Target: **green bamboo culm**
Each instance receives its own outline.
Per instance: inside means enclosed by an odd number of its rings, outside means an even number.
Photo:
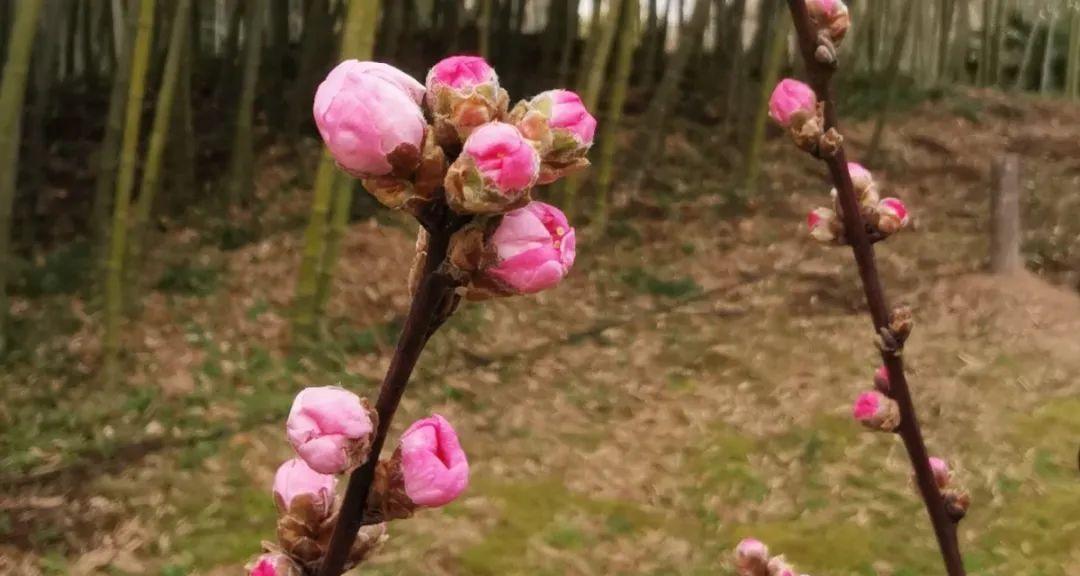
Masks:
[[[106,266],[105,299],[105,328],[104,343],[105,365],[105,382],[107,386],[115,386],[119,375],[119,333],[123,310],[123,262],[126,250],[130,198],[134,184],[141,119],[154,20],[155,0],[138,0],[138,25],[134,40],[129,91],[126,106],[124,129],[118,177],[113,206],[113,215]]]
[[[317,171],[309,220],[304,232],[302,256],[293,308],[293,328],[294,344],[312,338],[318,312],[324,307],[331,290],[333,273],[339,251],[338,246],[348,224],[354,182],[343,174],[339,173],[329,152],[324,150]],[[379,0],[352,0],[349,5],[340,51],[341,59],[368,60],[372,57],[379,4]]]
[[[20,121],[25,97],[29,65],[43,0],[22,0],[16,4],[16,13],[7,51],[0,88],[0,354],[7,350],[6,329],[6,318],[8,313],[7,282],[12,263],[10,242],[13,206],[16,193],[20,136]]]
[[[477,22],[478,38],[479,55],[486,59],[491,59],[491,51],[490,47],[491,41],[491,29],[493,6],[493,0],[480,0],[480,9]]]
[[[109,211],[115,190],[119,159],[119,150],[123,133],[126,104],[131,76],[132,51],[132,43],[121,40],[135,36],[140,3],[136,1],[131,3],[131,9],[126,20],[115,33],[118,43],[116,64],[113,71],[114,76],[111,90],[103,140],[98,150],[98,170],[91,213],[91,232],[96,250],[101,254],[100,262],[104,264],[107,260],[110,215]],[[104,275],[104,268],[97,272]]]
[[[266,0],[248,0],[245,9],[245,33],[246,41],[242,85],[235,129],[226,198],[231,206],[249,197],[253,183],[253,125],[254,109],[260,64],[263,15],[265,14]]]
[[[759,180],[768,119],[769,102],[771,94],[779,79],[787,48],[788,31],[790,19],[782,16],[775,22],[767,51],[765,66],[762,77],[762,81],[745,161],[745,170],[741,193],[745,199],[758,193]]]
[[[607,11],[597,31],[598,36],[590,59],[585,62],[584,67],[587,71],[578,87],[586,110],[594,111],[598,103],[616,34],[619,28],[620,15],[626,0],[610,0]],[[576,208],[577,193],[582,183],[582,176],[578,173],[563,180],[563,210],[572,217]]]
[[[614,172],[614,163],[618,145],[617,130],[621,119],[633,66],[633,58],[637,42],[639,21],[639,0],[624,0],[623,14],[618,41],[618,52],[611,84],[611,91],[606,114],[604,118],[600,137],[599,164],[597,171],[596,195],[597,201],[593,222],[597,235],[603,235],[609,218],[609,206],[608,199]]]
[[[1070,42],[1070,47],[1066,65],[1067,67],[1066,73],[1067,79],[1066,91],[1068,96],[1072,99],[1076,100],[1080,99],[1080,3],[1076,3],[1072,8],[1072,13],[1069,38]]]
[[[135,204],[130,232],[129,253],[124,269],[129,280],[127,284],[130,288],[136,284],[135,275],[142,265],[142,249],[146,227],[160,184],[161,168],[169,129],[172,122],[172,113],[190,22],[191,0],[177,0],[161,87],[158,94],[147,153],[143,168],[139,194]]]

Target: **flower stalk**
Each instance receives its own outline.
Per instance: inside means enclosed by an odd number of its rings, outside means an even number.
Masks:
[[[318,571],[318,576],[341,576],[351,546],[364,522],[364,510],[370,494],[377,464],[394,416],[414,368],[434,326],[442,323],[441,315],[446,313],[447,298],[452,298],[456,282],[447,272],[444,265],[451,235],[464,225],[468,219],[455,215],[442,203],[428,205],[420,220],[430,236],[428,254],[417,291],[413,299],[390,364],[380,389],[375,408],[378,416],[378,423],[368,456],[365,462],[351,474],[327,553]]]
[[[951,515],[937,483],[919,425],[914,404],[906,378],[901,354],[903,339],[890,328],[891,315],[875,260],[872,237],[863,220],[842,144],[842,139],[838,139],[836,111],[830,84],[836,67],[835,47],[824,41],[814,25],[805,0],[787,0],[797,33],[799,45],[810,83],[823,107],[824,132],[831,145],[821,147],[816,154],[827,166],[836,188],[847,242],[853,251],[865,296],[879,341],[879,346],[889,385],[889,395],[897,404],[901,419],[896,431],[902,439],[912,465],[919,490],[934,529],[940,550],[949,576],[962,576],[966,574],[959,548],[955,515]]]

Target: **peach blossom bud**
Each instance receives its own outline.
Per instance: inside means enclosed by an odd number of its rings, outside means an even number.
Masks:
[[[783,555],[772,558],[769,562],[767,568],[767,572],[768,576],[797,576],[797,574],[792,566],[788,564]]]
[[[741,576],[760,576],[766,573],[769,560],[768,549],[766,545],[760,541],[752,538],[746,538],[739,542],[735,550],[735,561],[736,567]]]
[[[343,170],[358,178],[384,176],[393,173],[400,176],[409,176],[419,163],[426,124],[423,113],[408,90],[402,88],[403,80],[386,80],[391,74],[383,68],[373,69],[368,62],[346,61],[334,68],[320,85],[315,95],[313,111],[316,124],[328,149]]]
[[[951,473],[946,461],[937,457],[929,457],[929,463],[936,483],[939,489],[944,490],[948,485],[951,478]]]
[[[513,125],[499,122],[493,122],[477,128],[466,141],[462,152],[449,169],[444,181],[449,206],[459,213],[492,214],[512,209],[527,203],[529,191],[536,183],[540,167],[540,158],[538,153]]]
[[[874,182],[871,172],[860,164],[852,162],[848,162],[847,166],[854,188],[858,193],[869,188]]]
[[[299,566],[285,554],[279,553],[267,553],[261,555],[247,566],[249,576],[302,576],[302,572]]]
[[[337,66],[349,65],[349,72],[357,74],[369,74],[380,78],[396,85],[419,105],[423,104],[425,92],[425,86],[408,74],[388,64],[371,61],[348,60]]]
[[[409,498],[417,507],[440,507],[456,499],[467,488],[469,477],[469,466],[455,430],[444,417],[436,414],[412,424],[402,436],[400,446],[401,468],[405,491]]]
[[[887,394],[890,389],[890,384],[887,368],[883,365],[875,370],[873,381],[876,389],[883,394]]]
[[[954,522],[958,522],[963,519],[970,505],[970,494],[964,490],[951,488],[946,490],[943,495],[946,510]]]
[[[368,408],[356,394],[336,386],[305,388],[296,396],[287,421],[287,431],[289,440],[298,454],[314,471],[325,474],[336,474],[344,472],[362,463],[367,456],[374,427]]]
[[[510,113],[510,122],[514,123],[525,137],[535,142],[541,153],[542,161],[539,184],[548,184],[562,177],[585,168],[589,165],[586,155],[593,142],[597,121],[586,109],[581,99],[576,93],[566,90],[551,90],[540,94],[529,101],[521,101]]]
[[[554,287],[568,274],[575,260],[576,252],[576,240],[575,231],[569,224],[563,212],[556,207],[540,202],[532,202],[525,207],[505,214],[491,238],[491,243],[497,256],[498,264],[485,270],[487,275],[504,295],[517,294],[530,294]]]
[[[900,418],[898,408],[895,402],[876,391],[862,393],[858,396],[852,410],[853,417],[869,429],[881,431],[894,431],[899,424]]]
[[[443,59],[430,69],[426,81],[426,102],[433,116],[436,134],[441,144],[450,145],[465,141],[474,129],[489,122],[503,118],[508,104],[508,95],[500,88],[497,73],[483,58],[472,56],[454,56]]]
[[[843,228],[839,220],[837,213],[831,209],[823,207],[819,207],[809,213],[807,217],[807,225],[810,236],[817,241],[824,243],[832,243],[836,241],[838,237],[837,231]]]
[[[282,464],[277,470],[273,485],[274,499],[280,512],[285,513],[295,506],[309,506],[320,516],[328,516],[333,507],[337,480],[335,476],[314,471],[301,458],[293,458]]]
[[[910,221],[909,213],[903,202],[895,198],[884,198],[879,202],[877,210],[879,215],[878,228],[883,234],[890,235],[894,234],[908,225]]]
[[[769,105],[769,116],[780,125],[787,128],[797,128],[806,120],[814,116],[817,110],[817,100],[816,95],[812,88],[803,82],[791,79],[784,79],[775,88],[770,98]]]
[[[850,17],[847,7],[842,0],[808,0],[807,7],[811,21],[820,32],[825,32],[832,43],[838,46],[844,38],[850,25]]]

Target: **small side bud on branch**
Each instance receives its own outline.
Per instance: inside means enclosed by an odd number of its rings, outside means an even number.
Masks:
[[[880,201],[877,210],[879,216],[877,227],[884,235],[891,235],[896,233],[909,225],[910,219],[908,211],[903,202],[896,198],[885,198]]]
[[[816,29],[820,37],[826,38],[834,47],[838,47],[842,42],[850,26],[850,15],[847,7],[842,0],[807,0],[807,8],[811,23]]]
[[[778,124],[787,129],[798,146],[808,152],[817,153],[820,140],[824,132],[822,112],[815,93],[811,87],[804,83],[793,79],[784,79],[778,83],[769,100],[769,115]]]
[[[809,234],[814,240],[824,243],[837,243],[843,232],[843,225],[835,211],[831,209],[823,207],[819,207],[809,213],[807,217],[807,225]]]
[[[324,474],[338,474],[356,467],[366,459],[370,446],[372,433],[375,427],[374,414],[368,407],[366,402],[350,391],[334,386],[306,388],[299,393],[294,400],[286,425],[289,440],[298,454],[314,471]]]
[[[910,335],[914,324],[914,318],[912,309],[908,306],[904,305],[898,305],[890,312],[888,330],[899,344],[903,344]]]
[[[937,457],[930,457],[929,462],[936,484],[940,490],[945,490],[949,485],[951,477],[951,473],[948,465],[946,461]]]
[[[970,504],[970,496],[968,492],[960,489],[948,489],[943,494],[946,510],[954,523],[960,522],[965,516]]]
[[[900,425],[900,413],[896,402],[875,391],[861,393],[857,398],[853,406],[852,413],[853,417],[867,428],[872,430],[886,432],[894,432]]]
[[[885,395],[888,396],[890,392],[890,385],[888,373],[886,367],[882,365],[875,370],[873,381],[876,390]]]

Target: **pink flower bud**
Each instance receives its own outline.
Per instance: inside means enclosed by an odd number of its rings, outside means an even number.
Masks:
[[[423,507],[440,507],[456,499],[467,488],[469,477],[469,466],[455,430],[444,417],[437,414],[412,424],[402,436],[400,445],[401,463],[405,492],[415,505]]]
[[[890,387],[889,376],[886,368],[883,364],[875,370],[873,381],[876,389],[883,394],[888,394]]]
[[[535,96],[532,100],[520,102],[510,113],[510,122],[514,123],[525,137],[533,141],[541,153],[542,161],[538,184],[548,184],[562,177],[585,168],[589,165],[586,156],[594,140],[596,120],[586,109],[581,99],[576,93],[566,90],[550,90]]]
[[[785,558],[781,555],[773,558],[768,562],[767,571],[768,576],[797,576],[797,574],[792,566],[788,564]]]
[[[907,226],[910,221],[909,213],[903,202],[896,198],[883,198],[878,204],[877,210],[879,215],[878,228],[883,234],[890,235],[894,234]]]
[[[454,210],[463,213],[498,213],[521,205],[527,200],[530,189],[535,185],[540,170],[540,158],[538,153],[513,125],[493,121],[474,130],[465,143],[462,153],[449,169],[444,181],[448,202]]]
[[[471,89],[481,85],[495,83],[497,86],[498,78],[496,72],[482,57],[474,56],[459,55],[445,58],[431,68],[426,79],[427,87],[430,91],[443,86],[458,89]]]
[[[419,105],[422,105],[425,93],[425,86],[408,74],[391,65],[380,62],[349,60],[339,64],[337,69],[347,65],[346,72],[354,74],[369,74],[380,78],[396,85]]]
[[[752,538],[746,538],[739,542],[735,550],[735,559],[736,567],[740,575],[745,576],[754,576],[765,575],[769,559],[768,549],[766,545],[760,541]]]
[[[784,79],[777,86],[770,97],[769,106],[770,117],[781,126],[798,128],[801,123],[815,115],[817,107],[817,100],[815,92],[807,84],[791,79]]]
[[[335,476],[314,471],[301,458],[293,458],[282,464],[277,470],[273,485],[274,498],[278,508],[283,513],[289,511],[293,504],[308,505],[321,516],[328,516],[333,507],[337,480]]]
[[[837,214],[834,210],[823,207],[819,207],[809,213],[807,217],[807,224],[809,233],[812,238],[820,242],[827,243],[831,243],[837,240],[837,231],[842,227]]]
[[[929,457],[929,463],[936,483],[939,489],[944,490],[949,484],[951,477],[951,473],[948,465],[946,461],[937,457]]]
[[[301,576],[302,572],[298,565],[285,554],[277,553],[267,553],[261,555],[246,567],[248,571],[249,576]]]
[[[834,45],[839,45],[844,38],[850,25],[850,18],[847,6],[842,0],[807,0],[807,8],[811,21],[819,31],[825,31]]]
[[[356,394],[335,386],[305,388],[296,396],[287,421],[287,431],[289,440],[298,454],[314,471],[324,474],[338,474],[358,465],[366,458],[370,445],[373,423],[366,406]]]
[[[369,62],[346,61],[334,68],[320,85],[315,96],[313,111],[316,124],[329,151],[344,170],[356,177],[384,176],[393,172],[409,176],[419,162],[426,125],[423,113],[415,100],[415,87],[410,87],[404,79],[382,67]]]
[[[868,428],[880,431],[894,431],[899,424],[900,419],[897,404],[877,391],[861,393],[854,402],[852,413],[854,418]]]
[[[436,136],[442,145],[456,144],[469,137],[473,130],[482,125],[504,117],[508,103],[508,94],[500,88],[497,75],[492,67],[482,58],[474,56],[454,56],[443,59],[430,69],[426,80],[426,102],[433,117]]]
[[[855,190],[860,193],[868,189],[874,182],[871,172],[860,164],[852,162],[846,164]]]
[[[560,209],[544,203],[534,201],[524,207],[505,214],[491,239],[499,263],[485,272],[508,294],[532,294],[555,286],[566,276],[574,263],[576,252],[575,232]]]

